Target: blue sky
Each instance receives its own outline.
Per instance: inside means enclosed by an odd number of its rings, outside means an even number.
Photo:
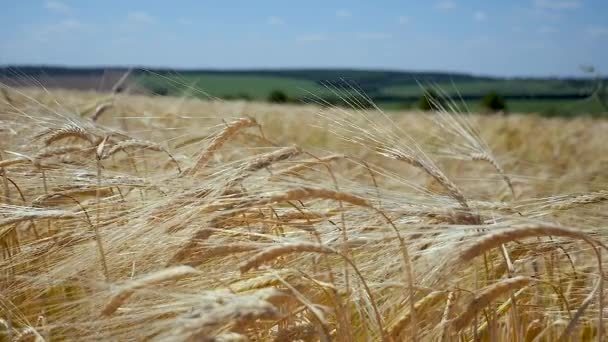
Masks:
[[[556,76],[579,75],[580,64],[594,64],[601,72],[608,73],[608,0],[518,0],[510,1],[480,0],[380,1],[310,0],[304,1],[268,0],[246,1],[190,1],[186,0],[160,1],[127,0],[115,1],[38,0],[2,1],[0,16],[0,64],[42,64],[88,66],[109,65],[184,68],[271,68],[294,67],[342,67],[411,70],[441,70],[505,76]]]

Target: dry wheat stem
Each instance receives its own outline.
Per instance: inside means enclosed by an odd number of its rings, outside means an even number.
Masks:
[[[172,154],[159,144],[153,142],[136,139],[131,139],[129,140],[122,141],[115,145],[110,148],[106,153],[102,154],[102,159],[106,159],[120,151],[125,151],[130,148],[143,149],[159,152],[162,152],[168,155],[168,156],[175,165],[179,172],[181,173],[181,169],[179,164]]]

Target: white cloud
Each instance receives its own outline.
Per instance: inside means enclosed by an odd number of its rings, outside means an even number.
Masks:
[[[352,17],[352,13],[350,11],[343,9],[336,11],[336,17],[341,18],[348,18]]]
[[[361,33],[359,33],[355,36],[359,39],[366,40],[382,40],[387,39],[391,36],[389,34],[382,32],[365,32]]]
[[[545,34],[550,34],[557,33],[560,31],[556,28],[551,26],[541,26],[537,31],[538,33]]]
[[[474,12],[473,17],[475,21],[483,21],[487,20],[487,14],[483,11],[479,10]]]
[[[445,11],[455,9],[457,5],[456,4],[454,1],[448,0],[443,0],[445,1],[441,1],[435,4],[435,9]]]
[[[65,14],[72,12],[72,8],[66,4],[58,1],[54,1],[48,0],[44,3],[45,8],[50,11],[58,13]]]
[[[128,23],[133,24],[152,24],[156,23],[156,18],[145,12],[141,11],[137,11],[135,12],[131,12],[127,15],[127,19]]]
[[[408,16],[399,16],[398,18],[399,24],[403,25],[408,24],[411,20],[412,19]]]
[[[327,41],[328,39],[327,35],[323,34],[306,34],[308,35],[304,35],[297,37],[297,40],[301,42],[318,42]]]
[[[545,9],[556,10],[560,10],[575,9],[581,7],[583,1],[577,0],[534,0],[535,7]]]
[[[45,42],[50,41],[59,37],[67,37],[76,34],[81,33],[90,29],[90,27],[85,25],[77,20],[71,19],[67,19],[59,22],[47,25],[35,27],[31,27],[29,31],[32,35],[32,38],[38,41]]]
[[[281,18],[277,16],[271,16],[267,18],[267,23],[271,25],[281,25],[285,24],[285,21]]]

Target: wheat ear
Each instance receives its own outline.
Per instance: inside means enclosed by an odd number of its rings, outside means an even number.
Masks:
[[[219,134],[214,137],[207,148],[202,151],[197,158],[195,165],[186,171],[185,174],[189,175],[193,175],[205,167],[212,156],[222,146],[233,136],[240,130],[242,129],[259,125],[255,119],[251,118],[242,118],[228,124]]]
[[[606,249],[605,245],[591,238],[585,233],[562,227],[549,225],[533,225],[520,226],[514,229],[504,231],[489,235],[481,239],[462,251],[459,256],[458,262],[467,262],[489,250],[511,241],[524,238],[538,236],[557,236],[583,240],[593,246],[598,244]]]
[[[170,280],[175,280],[198,273],[195,269],[189,266],[181,265],[156,272],[146,275],[138,279],[132,281],[123,286],[116,295],[113,296],[110,301],[106,304],[101,313],[104,316],[108,316],[114,313],[136,290]]]
[[[479,311],[483,309],[502,294],[506,294],[538,281],[537,279],[523,276],[518,276],[506,279],[491,285],[481,290],[481,291],[467,306],[464,312],[452,321],[452,328],[459,331],[468,325],[472,319],[476,316]]]
[[[400,152],[392,151],[390,153],[382,152],[381,154],[394,159],[405,162],[413,166],[421,169],[437,181],[447,190],[451,197],[457,200],[465,209],[469,208],[466,198],[460,189],[436,167],[426,162],[423,162],[418,159]]]
[[[82,128],[73,124],[69,124],[59,129],[48,131],[41,134],[44,135],[48,135],[44,141],[45,145],[49,145],[55,142],[63,139],[72,137],[87,141],[92,145],[96,145],[95,143],[97,139],[92,135],[87,132]]]
[[[574,197],[569,200],[562,203],[555,204],[550,207],[550,209],[555,210],[566,210],[582,205],[602,202],[604,201],[608,201],[608,191],[602,189],[601,191],[580,195]]]
[[[114,106],[113,103],[109,102],[98,105],[95,110],[95,111],[91,117],[91,120],[95,122],[100,118],[103,113]]]
[[[416,312],[420,312],[426,308],[435,304],[442,299],[448,295],[445,291],[433,291],[415,303],[414,307]],[[412,317],[412,313],[409,309],[400,315],[393,324],[388,327],[388,332],[393,338],[397,338],[401,332],[409,323]]]
[[[489,154],[485,152],[481,153],[475,153],[470,156],[472,160],[480,161],[484,161],[490,164],[501,176],[509,188],[513,199],[516,199],[515,191],[511,180],[504,170],[495,158]]]
[[[241,273],[245,273],[250,270],[258,267],[268,261],[274,260],[278,257],[286,254],[297,253],[311,252],[325,254],[335,254],[336,251],[328,247],[313,243],[300,242],[300,243],[285,244],[271,247],[255,255],[245,262],[241,264],[240,269],[239,267]]]

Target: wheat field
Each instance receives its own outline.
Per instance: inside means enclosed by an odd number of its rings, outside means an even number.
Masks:
[[[350,108],[212,101],[178,98],[36,89],[3,89],[0,98],[1,179],[0,244],[0,341],[92,340],[255,341],[605,341],[608,313],[603,304],[608,219],[608,121],[597,119],[546,119],[531,115],[472,115],[362,110],[358,99],[350,101]]]

